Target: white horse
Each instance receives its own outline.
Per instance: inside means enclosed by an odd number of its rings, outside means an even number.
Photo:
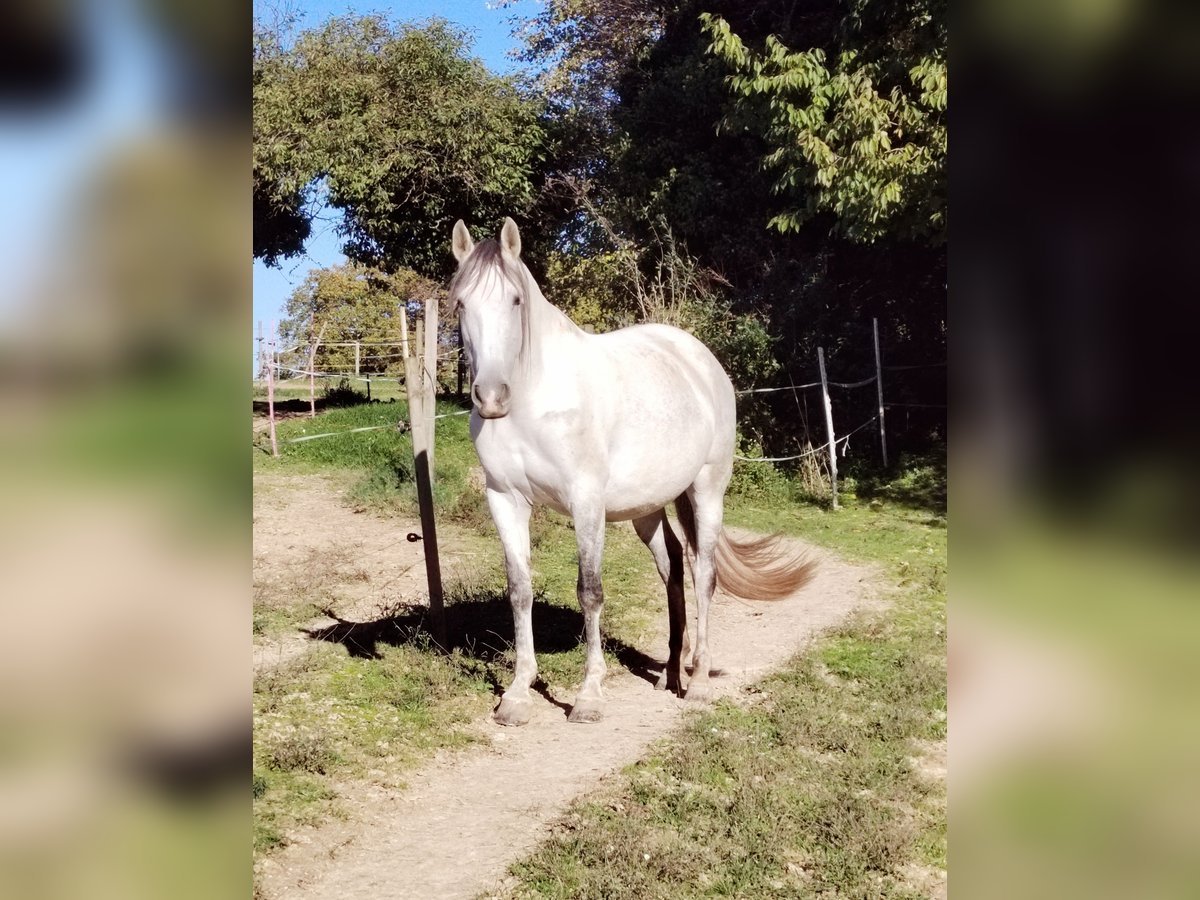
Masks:
[[[774,599],[791,594],[812,577],[813,564],[779,554],[775,537],[738,543],[723,532],[723,498],[731,476],[735,436],[735,394],[728,376],[708,349],[690,334],[669,326],[647,323],[600,335],[587,334],[546,300],[521,258],[518,226],[508,217],[499,239],[475,243],[461,219],[454,227],[452,245],[459,267],[449,286],[473,376],[470,432],[486,477],[486,499],[504,548],[509,594],[515,619],[516,672],[495,713],[497,723],[524,725],[532,713],[530,690],[537,673],[532,634],[529,517],[536,503],[573,517],[579,552],[578,598],[584,614],[587,652],[583,684],[569,716],[571,722],[596,722],[602,717],[604,664],[599,625],[602,606],[601,563],[606,521],[630,520],[652,553],[667,590],[669,614],[669,657],[658,687],[683,692],[686,631],[682,550],[663,509],[673,501],[687,538],[698,610],[696,644],[686,698],[709,699],[708,608],[716,585],[746,599]]]

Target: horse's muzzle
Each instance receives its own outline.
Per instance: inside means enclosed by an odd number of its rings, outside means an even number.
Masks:
[[[477,382],[473,389],[473,399],[481,417],[488,419],[502,418],[508,415],[511,397],[511,392],[508,385],[503,383],[497,386],[484,386]]]

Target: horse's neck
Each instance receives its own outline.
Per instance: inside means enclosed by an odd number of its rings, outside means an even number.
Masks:
[[[566,336],[574,337],[588,334],[577,325],[561,310],[546,299],[539,289],[532,293],[532,304],[528,313],[533,317],[530,328],[534,342],[538,343],[540,338],[546,341],[552,341],[559,337]]]
[[[586,339],[588,335],[564,313],[545,298],[538,288],[530,293],[530,339],[533,350],[530,373],[534,379],[549,377],[555,355],[562,352],[564,346]]]

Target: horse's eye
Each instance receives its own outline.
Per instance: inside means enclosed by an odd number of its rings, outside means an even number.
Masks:
[[[522,298],[518,295],[513,297],[513,306],[515,307],[520,306],[522,302]]]

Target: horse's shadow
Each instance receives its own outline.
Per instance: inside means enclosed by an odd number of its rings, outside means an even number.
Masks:
[[[505,595],[499,591],[483,591],[464,598],[456,598],[445,605],[446,640],[440,649],[449,653],[456,651],[463,659],[491,664],[503,659],[513,645],[514,634],[511,608]],[[350,621],[327,609],[324,613],[335,620],[335,624],[301,630],[312,640],[341,644],[352,657],[379,659],[381,646],[405,646],[427,648],[435,653],[439,648],[431,636],[428,608],[403,606],[370,621]],[[539,654],[565,653],[574,649],[583,639],[584,618],[579,610],[551,604],[536,595],[532,615],[534,646]],[[605,635],[604,646],[625,669],[654,685],[665,663],[620,640]],[[494,665],[486,665],[480,668],[498,697],[505,688]],[[569,708],[553,698],[540,680],[533,687],[548,700],[564,709]]]

